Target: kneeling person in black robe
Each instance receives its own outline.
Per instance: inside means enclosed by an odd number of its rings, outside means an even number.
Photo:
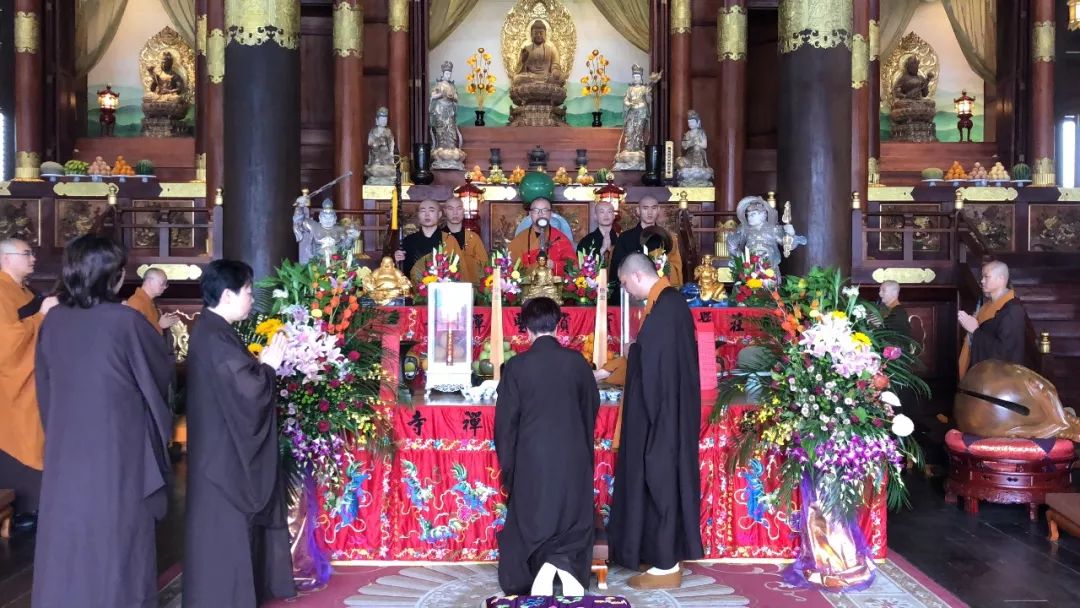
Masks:
[[[593,480],[595,419],[601,401],[590,367],[579,352],[560,346],[554,335],[561,314],[558,305],[550,298],[536,298],[525,303],[520,316],[532,343],[531,349],[507,361],[499,384],[495,418],[496,449],[504,487],[508,493],[506,525],[498,534],[500,586],[507,595],[552,595],[555,574],[559,575],[564,596],[583,596],[589,579],[594,534]]]
[[[698,453],[701,412],[701,392],[694,322],[684,297],[656,272],[654,262],[643,254],[631,253],[618,269],[621,285],[636,298],[647,298],[646,315],[635,343],[630,347],[624,394],[621,431],[608,536],[613,562],[636,570],[641,563],[653,566],[645,573],[629,578],[628,585],[641,589],[675,588],[681,586],[681,560],[701,559],[704,554],[700,536],[700,479]]]
[[[285,495],[279,468],[274,376],[284,357],[284,340],[274,338],[256,360],[230,325],[248,317],[253,301],[251,290],[252,269],[241,261],[217,260],[209,265],[200,282],[205,306],[191,334],[189,346],[187,415],[189,432],[185,551],[183,569],[183,604],[185,608],[253,608],[266,599],[295,596],[286,516]]]

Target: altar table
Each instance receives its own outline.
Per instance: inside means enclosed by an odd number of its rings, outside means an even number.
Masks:
[[[319,513],[317,535],[321,548],[336,562],[384,560],[423,561],[485,561],[498,559],[496,534],[506,519],[505,497],[500,488],[500,474],[493,442],[494,404],[457,402],[440,405],[394,405],[396,452],[388,458],[358,451],[349,484],[349,508]],[[701,510],[700,525],[706,559],[794,559],[798,541],[792,519],[799,516],[798,497],[778,511],[766,511],[759,502],[763,493],[776,488],[777,461],[769,461],[729,474],[725,462],[732,449],[732,415],[714,424],[708,423],[715,392],[702,394],[702,423],[700,439]],[[594,499],[597,511],[607,519],[613,491],[615,454],[611,448],[618,408],[607,402],[599,410],[595,439]],[[886,557],[886,504],[883,496],[858,517],[874,557]]]

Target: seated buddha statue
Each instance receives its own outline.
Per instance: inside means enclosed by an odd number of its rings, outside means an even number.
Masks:
[[[382,306],[410,296],[411,284],[407,277],[394,266],[393,260],[389,257],[383,257],[380,266],[370,274],[362,279],[362,292],[376,304]]]
[[[175,70],[174,57],[171,52],[163,51],[159,64],[146,67],[149,79],[144,81],[146,88],[142,105],[144,117],[142,123],[142,134],[147,136],[164,137],[180,134],[183,129],[183,122],[191,105],[187,95],[187,88],[183,75]]]
[[[930,97],[930,84],[934,77],[932,71],[924,76],[919,73],[920,60],[915,55],[911,55],[904,61],[904,69],[896,79],[892,87],[893,101],[890,111],[891,129],[891,138],[897,141],[920,142],[929,142],[936,141],[936,128],[934,124],[934,118],[936,110],[934,100]]]
[[[174,60],[172,54],[168,52],[163,52],[160,65],[148,67],[148,72],[151,78],[150,95],[155,95],[159,97],[179,96],[183,94],[185,89],[185,84],[182,76],[174,71]]]
[[[562,304],[561,293],[561,287],[562,279],[554,275],[548,264],[546,255],[541,253],[536,264],[521,283],[522,287],[523,302],[538,297],[547,297],[559,304]]]
[[[560,66],[560,54],[555,45],[547,40],[547,25],[541,20],[535,20],[530,29],[530,41],[521,48],[517,71],[511,78],[510,98],[517,107],[511,109],[510,126],[552,126],[565,121],[565,108],[560,107],[566,98],[565,79]]]

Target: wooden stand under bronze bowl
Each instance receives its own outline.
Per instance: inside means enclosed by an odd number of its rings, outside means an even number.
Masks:
[[[1002,504],[1027,504],[1029,517],[1033,521],[1037,519],[1039,506],[1046,503],[1046,494],[1071,492],[1070,473],[1076,458],[1072,442],[1064,439],[1057,439],[1049,451],[1042,450],[1033,440],[1010,438],[976,438],[965,436],[957,430],[950,430],[945,439],[949,455],[949,471],[945,486],[947,503],[954,504],[963,497],[965,512],[977,514],[979,500]]]

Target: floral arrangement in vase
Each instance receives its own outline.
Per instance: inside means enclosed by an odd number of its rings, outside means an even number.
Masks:
[[[729,264],[734,280],[730,297],[731,302],[738,306],[756,307],[773,305],[772,291],[776,288],[776,273],[767,258],[749,252],[749,250],[744,250],[743,254],[737,254],[730,257]]]
[[[391,382],[382,368],[382,344],[377,328],[380,323],[393,322],[384,311],[360,305],[361,279],[370,270],[351,267],[336,255],[328,266],[320,261],[303,265],[284,261],[274,275],[259,282],[257,286],[272,293],[269,303],[261,302],[262,312],[237,328],[256,355],[271,338],[287,341],[283,363],[277,372],[279,434],[289,476],[309,475],[321,494],[326,509],[336,509],[342,501],[349,500],[345,491],[356,448],[385,452],[392,449],[392,421],[379,392]]]
[[[873,568],[854,518],[858,510],[871,504],[884,492],[887,504],[894,509],[906,503],[906,490],[901,474],[905,459],[920,460],[918,447],[910,437],[914,427],[911,419],[898,412],[902,405],[897,394],[903,387],[928,395],[926,384],[911,372],[917,345],[911,339],[885,329],[878,308],[858,298],[858,288],[846,285],[837,270],[815,268],[805,277],[787,276],[781,287],[766,287],[777,313],[758,322],[766,337],[749,356],[740,356],[740,366],[722,380],[713,418],[718,418],[728,407],[737,407],[735,448],[728,466],[735,468],[773,463],[779,470],[780,486],[754,499],[768,509],[785,508],[795,488],[800,488],[804,512],[800,522],[804,550],[792,570],[804,584],[810,571],[824,566],[814,563],[815,551],[806,549],[813,518],[846,527],[851,543],[860,550],[866,576],[856,580],[861,585],[872,579]],[[734,400],[759,404],[752,407],[735,406]]]
[[[423,304],[427,303],[428,285],[437,282],[454,282],[460,280],[459,268],[461,264],[457,252],[446,253],[445,248],[441,245],[433,249],[430,256],[425,256],[427,259],[423,273],[418,276],[411,277],[416,288],[415,304]]]
[[[564,302],[585,305],[595,305],[597,300],[598,276],[601,265],[600,257],[595,254],[588,254],[578,251],[576,260],[571,259],[565,262],[563,276],[567,278],[562,284],[562,289]]]
[[[650,252],[648,251],[644,252],[653,260],[657,272],[660,277],[665,277],[670,276],[670,265],[668,261],[668,256],[661,247]]]
[[[484,268],[485,278],[482,289],[477,294],[477,299],[480,304],[490,305],[492,301],[492,294],[495,278],[495,269],[500,268],[501,286],[503,303],[510,305],[517,305],[520,301],[522,291],[521,286],[520,259],[513,259],[505,249],[494,249],[490,255],[489,264]]]
[[[481,46],[476,53],[466,59],[471,71],[466,76],[466,92],[476,97],[478,111],[484,111],[484,101],[487,96],[495,93],[496,76],[490,70],[492,56]]]
[[[606,72],[609,61],[595,48],[586,58],[585,62],[588,71],[587,75],[582,77],[580,81],[583,86],[582,95],[587,98],[592,96],[594,104],[594,119],[593,126],[602,126],[600,119],[601,102],[603,97],[612,91],[609,85],[610,79]]]

